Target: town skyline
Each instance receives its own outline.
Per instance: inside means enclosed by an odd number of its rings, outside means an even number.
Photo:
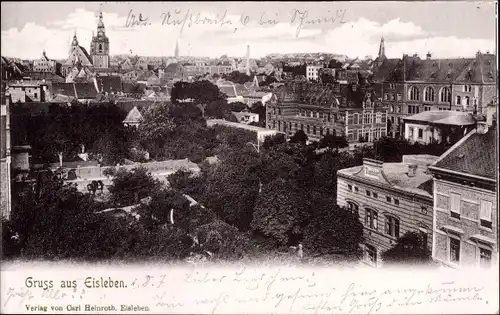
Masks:
[[[120,3],[65,3],[56,10],[43,9],[44,15],[9,15],[8,13],[28,5],[36,7],[38,3],[2,3],[2,42],[10,45],[3,45],[2,55],[24,59],[39,58],[43,50],[51,59],[65,59],[75,31],[81,46],[88,48],[98,17],[98,12],[102,10],[107,34],[110,40],[110,55],[173,56],[176,42],[179,41],[180,55],[196,57],[244,56],[247,44],[251,46],[250,58],[260,58],[272,53],[308,53],[323,52],[362,58],[367,55],[376,56],[381,37],[385,37],[387,58],[399,58],[404,54],[425,56],[429,51],[436,58],[466,57],[472,56],[478,51],[495,53],[495,6],[493,2],[417,3],[399,3],[379,12],[372,8],[381,8],[381,4],[352,2],[296,4],[288,10],[279,10],[278,3],[264,4],[248,3],[240,5],[234,2],[205,4],[195,3],[156,4]],[[437,17],[444,12],[438,8],[444,5],[447,9],[446,16]],[[57,6],[57,3],[44,3],[43,6]]]

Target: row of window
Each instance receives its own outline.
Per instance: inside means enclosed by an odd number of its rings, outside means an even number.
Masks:
[[[305,117],[317,118],[322,119],[325,121],[331,122],[331,114],[318,111],[306,110],[299,109],[298,112],[298,116]],[[281,116],[281,110],[282,109],[278,108],[278,112]],[[336,120],[335,116],[334,114],[334,119]]]
[[[390,203],[394,203],[395,205],[399,205],[399,199],[393,198],[389,196],[386,196],[386,201]],[[378,199],[378,193],[373,191],[367,190],[366,191],[366,196],[376,198],[374,199]],[[354,192],[359,192],[359,188],[350,184],[348,184],[348,190]]]
[[[357,141],[362,142],[363,140],[366,141],[374,141],[386,135],[386,128],[378,128],[368,129],[364,128],[366,129],[349,129],[347,133],[347,140],[350,141]]]
[[[451,102],[451,89],[448,87],[441,87],[439,94],[439,102]],[[424,101],[430,102],[434,102],[436,94],[434,88],[430,87],[425,87],[423,95],[424,97]],[[418,88],[414,86],[411,86],[408,91],[408,99],[416,101],[420,100],[420,92]],[[384,100],[396,100],[395,94],[391,93],[384,93]],[[463,85],[463,92],[472,92],[472,86],[470,85]],[[402,100],[402,96],[398,92],[397,97],[398,101]],[[389,84],[389,89],[395,89],[395,84]]]
[[[316,127],[318,126],[313,125],[313,126],[295,123],[294,122],[294,126],[295,130],[299,130],[299,128],[307,134],[311,134],[311,130],[313,135],[317,135],[319,131],[319,135],[322,136],[325,134],[330,134],[330,128]],[[272,129],[276,129],[283,132],[292,131],[292,122],[280,121],[277,122],[273,120],[272,123]],[[332,128],[333,134],[337,134],[336,133],[335,129],[333,129]]]
[[[461,240],[457,238],[453,237],[449,237],[449,261],[458,264],[460,263],[461,254]],[[479,253],[479,267],[487,267],[491,266],[492,256],[492,250],[482,247],[478,247]]]
[[[387,214],[385,217],[384,233],[389,236],[395,238],[400,238],[400,220],[392,215]],[[366,207],[365,212],[365,223],[364,221],[365,226],[373,230],[378,231],[378,212],[375,210]],[[348,205],[351,211],[359,211],[358,207],[355,203],[349,202]]]
[[[385,124],[386,122],[386,115],[380,112],[378,112],[373,114],[371,113],[363,113],[365,114],[353,113],[352,115],[348,114],[348,125],[357,124],[370,124],[373,122],[373,118],[375,118],[375,123],[379,124],[381,123]]]
[[[420,128],[409,127],[409,138],[413,139],[414,137],[414,130],[417,129],[418,139],[422,139],[423,137],[423,130],[424,129]]]
[[[492,229],[492,206],[493,206],[492,202],[484,200],[480,200],[479,218],[479,222],[480,226],[485,228]],[[450,193],[450,214],[451,218],[459,220],[461,219],[461,198],[460,194],[454,193]]]

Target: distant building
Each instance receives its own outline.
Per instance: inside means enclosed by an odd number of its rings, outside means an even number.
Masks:
[[[21,80],[13,83],[10,83],[8,87],[10,96],[12,103],[22,103],[39,102],[43,102],[47,101],[48,88],[48,84],[43,81],[27,81]]]
[[[143,116],[137,106],[134,106],[132,110],[128,113],[126,117],[123,121],[124,126],[127,127],[138,127],[143,118]]]
[[[308,65],[306,68],[306,76],[308,81],[313,80],[317,81],[319,77],[319,70],[324,67],[323,66],[317,65]]]
[[[455,143],[475,127],[476,121],[472,114],[467,112],[447,111],[427,111],[403,118],[405,127],[404,138],[412,142],[418,142],[423,144],[438,143]]]
[[[52,60],[47,57],[45,51],[43,51],[42,56],[40,59],[36,60],[33,61],[33,72],[43,72],[54,73],[58,73],[60,72],[61,64],[55,60]]]
[[[440,158],[430,169],[434,176],[434,216],[433,259],[445,266],[454,268],[475,266],[484,267],[495,266],[498,262],[498,216],[497,181],[498,161],[495,155],[495,148],[498,144],[496,128],[491,122],[480,122],[475,130],[469,133],[446,152]]]
[[[298,81],[293,81],[275,89],[274,97],[266,105],[266,126],[270,129],[275,129],[291,136],[298,130],[304,131],[310,140],[320,140],[324,135],[331,134],[344,135],[351,142],[366,141],[371,142],[386,135],[386,121],[387,113],[371,89],[362,88],[357,85],[341,85],[337,83],[325,86],[321,84]]]
[[[90,54],[92,58],[93,67],[98,68],[109,68],[110,64],[109,48],[109,39],[105,33],[105,29],[102,12],[99,12],[99,20],[97,26],[97,35],[92,37],[92,40],[90,46]]]
[[[73,40],[71,44],[69,55],[65,62],[63,63],[62,68],[62,73],[65,77],[75,66],[86,67],[92,67],[92,59],[85,48],[79,45],[76,32],[73,37]]]
[[[260,146],[264,141],[266,137],[275,135],[281,132],[275,130],[271,130],[264,128],[250,125],[241,123],[232,122],[220,119],[208,119],[207,122],[207,126],[210,127],[217,125],[221,125],[250,131],[256,133],[256,137],[257,145]]]
[[[2,218],[9,218],[11,211],[11,154],[10,131],[10,96],[8,92],[6,93],[2,92],[1,99],[0,133],[1,148],[0,159],[0,172],[1,176],[0,199]]]
[[[252,123],[254,122],[255,123],[259,122],[259,114],[255,113],[245,112],[232,112],[232,113],[238,120],[238,122],[246,124]]]
[[[403,163],[384,163],[378,160],[364,159],[363,165],[340,170],[337,173],[337,202],[339,206],[345,207],[357,215],[364,228],[363,234],[365,241],[361,246],[364,253],[363,261],[372,266],[381,266],[383,262],[381,257],[382,253],[396,244],[398,238],[411,231],[422,232],[426,245],[431,249],[432,241],[433,213],[432,176],[427,167],[437,160],[437,156],[423,155],[408,155],[403,157]]]
[[[385,106],[389,107],[389,127],[391,136],[403,136],[404,130],[403,118],[412,115],[425,111],[436,110],[444,110],[461,111],[486,114],[486,107],[496,95],[497,91],[496,80],[497,76],[496,61],[496,55],[478,52],[474,58],[434,59],[429,52],[424,60],[416,54],[412,56],[406,55],[399,59],[389,59],[385,57],[384,39],[382,39],[378,57],[373,62],[373,80]]]

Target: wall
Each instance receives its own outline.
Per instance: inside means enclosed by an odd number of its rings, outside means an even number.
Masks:
[[[455,226],[463,230],[464,234],[457,237],[461,240],[460,266],[469,265],[475,266],[478,265],[479,249],[477,242],[470,237],[476,234],[480,234],[493,240],[497,240],[497,201],[494,192],[464,185],[444,180],[434,179],[434,233],[433,256],[434,259],[450,267],[456,267],[459,266],[451,262],[449,258],[449,238],[452,234],[441,229],[445,225]],[[492,230],[480,226],[479,217],[479,206],[480,200],[486,200],[492,202]],[[461,197],[460,209],[461,207],[461,215],[460,219],[451,218],[450,213],[450,192],[459,194]],[[493,260],[498,250],[497,242],[488,248],[493,251]],[[496,264],[495,259],[492,264]]]
[[[439,142],[441,141],[441,134],[439,128],[435,127],[431,127],[427,125],[423,124],[411,123],[405,123],[405,127],[404,138],[412,142],[418,142],[424,144],[429,144],[433,140]],[[418,138],[419,130],[420,128],[422,131],[422,138]],[[413,128],[413,136],[411,136],[410,132],[410,128]]]
[[[374,182],[374,185],[369,185],[354,179],[342,177],[339,173],[337,180],[337,204],[342,207],[347,207],[347,201],[355,202],[359,207],[359,218],[364,227],[364,235],[367,244],[374,246],[377,250],[377,267],[383,264],[381,257],[383,252],[389,249],[396,243],[396,239],[389,235],[385,234],[385,214],[390,214],[400,218],[400,237],[409,231],[417,231],[421,227],[426,229],[428,237],[428,244],[429,250],[432,246],[432,197],[412,198],[405,194],[388,189]],[[366,207],[372,209],[378,212],[377,231],[365,226]],[[377,198],[366,196],[366,190],[379,193]],[[394,203],[394,198],[399,199],[399,206]],[[386,200],[387,196],[391,197],[391,203]],[[349,189],[348,185],[351,185],[353,190]],[[358,192],[355,191],[355,187],[358,187]],[[424,212],[421,207],[426,207]]]

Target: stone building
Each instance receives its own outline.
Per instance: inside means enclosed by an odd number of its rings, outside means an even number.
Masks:
[[[389,108],[389,121],[388,125],[391,135],[397,137],[404,135],[404,127],[402,118],[425,111],[436,110],[447,110],[471,112],[475,114],[486,114],[487,105],[491,103],[496,94],[496,58],[494,54],[478,52],[474,58],[433,59],[429,52],[424,60],[417,55],[410,56],[405,54],[401,59],[386,59],[384,43],[382,38],[379,56],[374,62],[374,75],[373,79],[382,98],[382,102]]]
[[[454,268],[475,266],[484,267],[494,266],[498,261],[498,218],[497,181],[498,161],[495,156],[495,147],[498,143],[494,124],[490,122],[480,122],[477,127],[444,153],[436,163],[429,168],[434,176],[434,200],[433,247],[432,251],[434,260],[445,266]]]
[[[97,35],[92,37],[92,40],[90,46],[90,54],[92,58],[93,67],[98,68],[109,68],[110,63],[109,50],[109,40],[105,33],[105,28],[103,20],[102,11],[99,14],[99,20],[97,26]]]
[[[340,170],[337,173],[337,204],[350,210],[359,215],[359,220],[363,224],[365,241],[361,246],[364,253],[363,261],[372,266],[379,266],[383,264],[381,256],[383,252],[391,248],[396,242],[398,238],[411,231],[420,231],[423,235],[429,250],[432,244],[432,207],[433,203],[432,192],[432,176],[428,170],[428,166],[437,160],[438,156],[424,155],[405,155],[401,163],[384,163],[378,160],[364,159],[363,165]]]
[[[49,59],[46,54],[45,50],[44,50],[40,59],[36,60],[33,61],[33,72],[43,72],[54,73],[58,73],[60,72],[61,64],[55,60]]]
[[[276,89],[275,97],[266,105],[266,126],[270,129],[275,129],[291,136],[298,130],[303,130],[311,140],[318,140],[327,134],[345,135],[349,142],[372,141],[386,134],[386,111],[377,100],[373,90],[355,85],[342,85],[338,83],[331,85],[325,85],[306,82],[293,81]]]

